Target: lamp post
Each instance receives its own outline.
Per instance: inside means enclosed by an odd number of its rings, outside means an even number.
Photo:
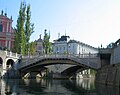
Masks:
[[[67,43],[67,55],[69,55],[69,49],[70,47],[69,43]]]
[[[30,60],[30,48],[28,48],[28,56]]]

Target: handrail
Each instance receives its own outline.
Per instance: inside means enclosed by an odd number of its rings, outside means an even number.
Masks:
[[[6,54],[7,57],[13,57],[18,58],[22,55],[21,54],[13,53],[14,52],[3,50],[5,51],[1,50],[0,51],[0,52],[4,52],[2,53]]]
[[[96,53],[94,54],[74,54],[76,55],[72,54],[53,54],[45,55],[47,54],[41,55],[32,55],[34,56],[30,55],[24,56],[21,57],[25,59],[26,58],[34,58],[39,56],[40,57],[48,57],[55,56],[53,57],[66,56],[74,56],[82,58],[87,58],[85,57],[89,58],[87,57],[93,58],[98,57],[98,54]]]

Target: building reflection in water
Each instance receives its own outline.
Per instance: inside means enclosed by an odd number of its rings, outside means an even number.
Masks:
[[[1,78],[0,83],[0,85],[1,89],[0,87],[1,91],[0,95],[15,95],[16,88],[16,84],[15,86],[12,82],[3,80]]]
[[[47,80],[42,79],[30,80],[31,79],[19,80],[2,80],[1,78],[0,82],[0,86],[1,92],[0,90],[0,95],[120,95],[119,89],[120,91],[119,87],[107,86],[98,84],[94,85],[94,79],[84,79],[68,80],[51,80],[45,79]]]
[[[111,86],[106,86],[102,84],[96,84],[96,90],[98,94],[99,95],[120,95],[120,88],[119,87]]]
[[[30,82],[30,80],[28,79],[23,79],[26,86],[29,86]]]
[[[80,87],[85,88],[83,89],[88,90],[95,89],[94,80],[94,78],[89,78],[91,79],[85,78],[87,79],[80,78],[82,79],[78,78],[80,79],[76,79],[76,84]]]

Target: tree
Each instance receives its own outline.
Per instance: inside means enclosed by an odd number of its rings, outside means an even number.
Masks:
[[[107,44],[107,48],[113,48],[114,47],[114,43],[113,42],[108,45]]]
[[[24,54],[25,44],[25,40],[24,42],[25,39],[24,30],[25,16],[26,4],[21,2],[19,13],[19,15],[17,21],[16,29],[15,36],[15,43],[14,48],[15,46],[15,51],[18,53]]]
[[[15,36],[15,41],[14,48],[15,52],[23,54],[23,55],[28,54],[28,51],[30,47],[29,46],[29,42],[31,34],[35,31],[33,31],[34,29],[34,24],[31,24],[30,22],[31,14],[30,9],[30,5],[27,6],[27,11],[26,8],[26,4],[23,2],[21,2],[19,13],[19,15],[17,21],[16,29]]]
[[[26,53],[24,54],[28,54],[28,49],[30,48],[29,43],[30,37],[31,35],[34,31],[34,24],[31,24],[30,22],[31,14],[30,9],[30,5],[27,6],[26,14],[26,18],[25,29],[26,43]]]
[[[29,53],[30,55],[34,55],[36,52],[36,48],[35,50],[36,46],[36,42],[31,42],[30,44],[29,42],[30,49]]]
[[[49,40],[50,40],[50,34],[49,36],[47,32],[46,31],[48,30],[45,29],[43,41],[43,48],[44,54],[49,54],[51,51],[51,44]]]

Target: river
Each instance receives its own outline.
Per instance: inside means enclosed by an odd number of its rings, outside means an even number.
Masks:
[[[94,80],[95,79],[81,79],[71,80],[51,79],[23,79],[25,80],[21,79],[16,79],[2,80],[1,78],[0,82],[1,92],[0,90],[0,95],[119,95],[119,88],[110,86],[106,86],[98,84],[95,85]]]

